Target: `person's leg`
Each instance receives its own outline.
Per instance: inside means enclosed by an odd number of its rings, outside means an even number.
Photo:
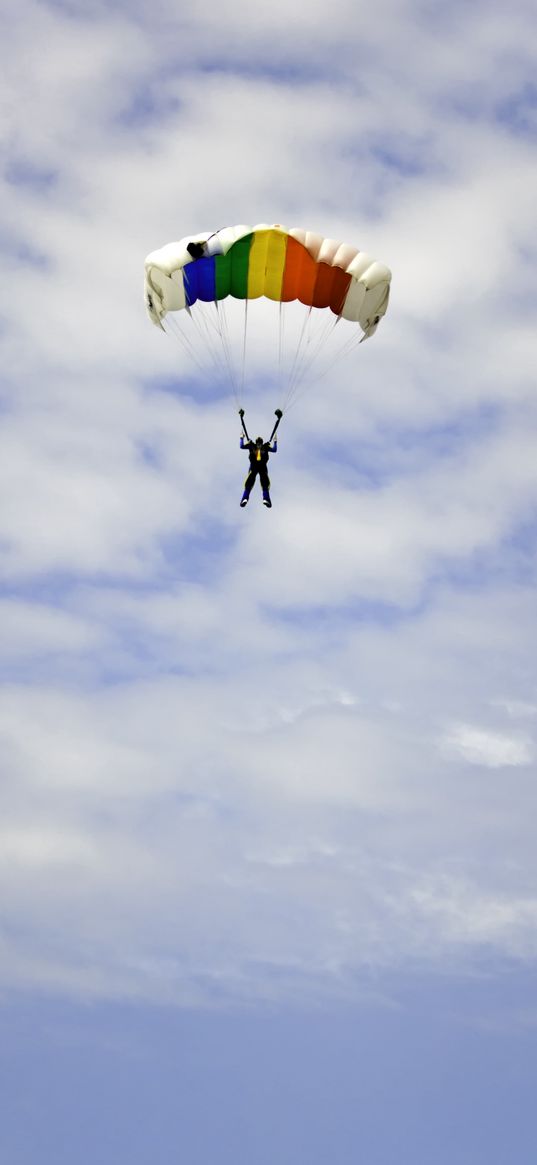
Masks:
[[[263,504],[269,508],[272,506],[270,495],[270,480],[266,466],[263,466],[260,470],[260,483],[262,488],[263,498]]]
[[[251,490],[255,481],[256,473],[255,469],[251,469],[246,477],[244,485],[244,490],[240,504],[241,508],[247,504]]]

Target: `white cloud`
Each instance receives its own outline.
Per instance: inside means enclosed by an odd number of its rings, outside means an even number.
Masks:
[[[535,957],[537,933],[537,900],[531,896],[509,898],[505,895],[480,892],[476,886],[453,879],[435,885],[423,886],[413,892],[414,901],[424,916],[435,920],[438,927],[439,941],[447,945],[458,944],[478,947],[482,944],[489,944],[504,950],[514,957]]]
[[[0,599],[0,648],[4,662],[22,660],[32,660],[36,662],[40,655],[50,654],[54,656],[83,654],[86,650],[102,650],[106,643],[106,632],[92,624],[91,620],[77,617],[59,609],[52,608],[49,604],[24,601],[19,599]]]
[[[523,737],[491,732],[479,727],[466,724],[454,725],[443,737],[442,744],[446,751],[458,754],[471,765],[482,765],[489,768],[528,766],[534,760],[534,749],[532,743]]]
[[[98,856],[86,838],[68,831],[65,827],[61,830],[47,829],[11,828],[0,830],[0,861],[8,870],[20,866],[38,869],[49,866],[75,866],[89,862],[96,864]]]

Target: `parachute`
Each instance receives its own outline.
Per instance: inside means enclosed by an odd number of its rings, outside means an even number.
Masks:
[[[334,359],[332,340],[348,327],[335,355],[346,354],[357,344],[373,335],[388,306],[391,275],[389,268],[355,247],[306,230],[261,224],[254,227],[240,225],[189,236],[150,253],[145,260],[145,301],[150,320],[163,330],[175,333],[197,366],[206,373],[208,358],[211,374],[222,373],[231,385],[237,404],[242,402],[244,390],[252,375],[247,376],[247,358],[252,320],[249,304],[254,300],[272,301],[270,315],[261,312],[253,328],[253,365],[258,354],[256,376],[271,380],[280,395],[284,409],[289,409],[307,380],[326,374]],[[228,318],[226,300],[243,301],[241,325]],[[268,363],[272,362],[274,372],[268,373]]]

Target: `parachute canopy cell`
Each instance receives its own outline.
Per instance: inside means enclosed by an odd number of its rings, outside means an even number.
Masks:
[[[358,324],[366,337],[373,335],[388,306],[391,275],[389,268],[353,246],[298,228],[288,230],[279,225],[260,224],[254,227],[240,225],[186,237],[149,254],[145,262],[145,298],[148,314],[155,325],[160,326],[167,313],[189,309],[197,302],[217,302],[230,296],[236,299],[248,300],[263,297],[282,303],[297,300],[309,307],[329,309],[334,315]]]

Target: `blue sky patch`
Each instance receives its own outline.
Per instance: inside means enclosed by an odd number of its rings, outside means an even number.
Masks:
[[[519,91],[501,102],[497,110],[498,121],[516,135],[533,139],[537,136],[537,84],[532,81],[528,81],[521,87]]]

